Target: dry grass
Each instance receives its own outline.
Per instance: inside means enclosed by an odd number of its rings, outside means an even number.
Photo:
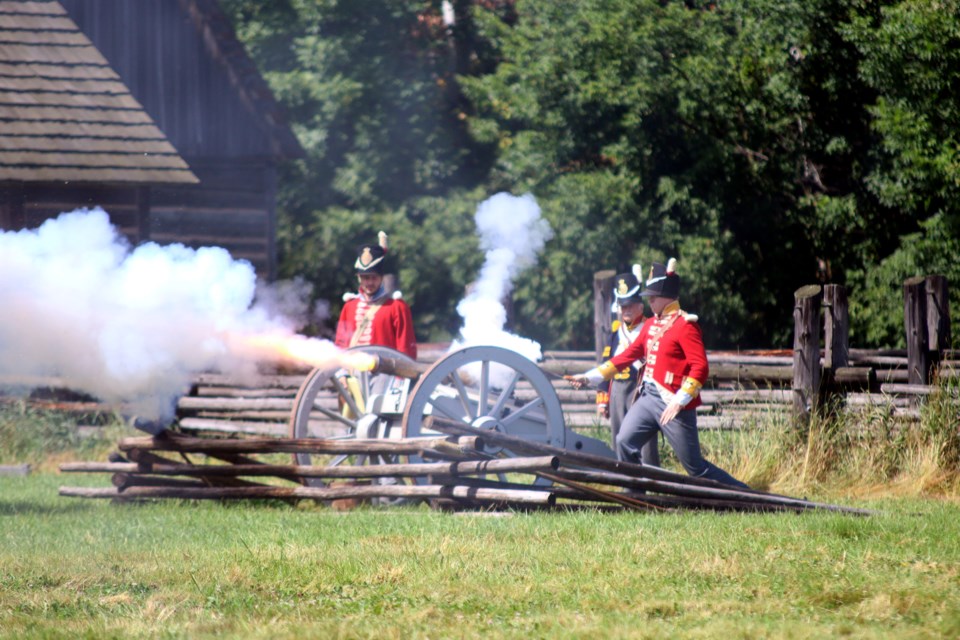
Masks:
[[[955,384],[944,383],[934,394],[922,401],[919,421],[894,418],[882,407],[846,409],[842,408],[813,417],[808,425],[799,428],[788,418],[774,415],[741,425],[736,431],[702,434],[706,456],[753,486],[779,492],[799,494],[815,493],[835,495],[960,498],[960,413]]]

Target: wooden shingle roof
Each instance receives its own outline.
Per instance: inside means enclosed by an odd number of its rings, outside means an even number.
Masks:
[[[160,184],[187,184],[199,181],[102,55],[55,0],[0,0],[0,182],[82,182]]]

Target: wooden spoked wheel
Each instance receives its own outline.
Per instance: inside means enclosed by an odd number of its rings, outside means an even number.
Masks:
[[[566,432],[561,403],[549,379],[537,365],[525,357],[507,349],[489,346],[473,346],[453,352],[437,362],[420,377],[412,392],[403,417],[403,436],[410,437],[436,434],[424,427],[424,417],[434,415],[483,429],[490,429],[530,441],[565,447]],[[535,484],[549,484],[548,480],[538,479]]]
[[[342,371],[338,366],[326,368],[317,368],[310,372],[300,387],[294,401],[289,424],[289,435],[293,438],[324,437],[330,439],[377,438],[398,437],[400,433],[400,416],[379,415],[370,411],[372,399],[396,381],[396,377],[385,374],[374,374],[364,371],[348,371],[353,380],[349,382],[336,374]],[[382,464],[398,462],[397,456],[383,455],[339,455],[324,463],[328,466]],[[318,413],[344,427],[343,433],[335,436],[324,435],[318,436],[311,428],[311,419]],[[389,348],[380,346],[363,346],[350,349],[376,356],[413,362],[408,356]],[[306,453],[294,453],[294,463],[300,465],[315,464],[312,454]],[[308,486],[322,487],[328,484],[319,478],[307,479]],[[397,483],[398,478],[388,477],[374,480],[381,483]],[[332,389],[337,400],[336,407],[329,406],[329,393]],[[322,404],[319,400],[322,393],[328,401]]]

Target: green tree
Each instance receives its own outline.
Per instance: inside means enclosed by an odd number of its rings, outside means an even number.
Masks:
[[[956,1],[906,0],[883,8],[877,15],[858,17],[845,32],[862,56],[862,80],[876,92],[876,98],[866,105],[872,117],[871,125],[878,141],[870,150],[875,162],[865,181],[873,194],[893,213],[876,228],[894,228],[899,242],[876,255],[851,275],[858,294],[851,298],[853,329],[870,343],[891,346],[904,346],[901,286],[906,277],[936,273],[945,274],[955,285],[960,282],[960,263],[955,259],[960,246],[960,133],[956,127],[960,119],[960,7]],[[951,288],[954,308],[960,301],[956,286]]]
[[[279,237],[282,276],[304,275],[314,283],[317,296],[331,300],[336,313],[341,293],[356,288],[351,271],[357,245],[374,240],[381,227],[388,232],[402,273],[401,284],[410,300],[424,299],[415,306],[419,331],[428,338],[450,324],[439,319],[444,309],[434,308],[432,290],[449,292],[450,285],[434,266],[445,261],[449,248],[440,236],[445,230],[469,237],[461,227],[473,219],[454,206],[447,213],[458,220],[439,220],[429,199],[469,191],[486,172],[484,148],[467,137],[463,102],[454,77],[461,59],[472,61],[453,37],[471,42],[469,23],[450,30],[442,23],[439,0],[394,3],[387,0],[279,0],[267,3],[251,0],[224,0],[223,5],[233,18],[236,28],[279,100],[285,105],[292,126],[307,153],[307,158],[286,168],[281,189]],[[406,265],[420,263],[423,249],[435,262],[421,272],[412,272]]]
[[[796,3],[749,0],[721,4],[586,0],[579,2],[517,2],[517,19],[512,26],[479,14],[481,32],[492,41],[501,61],[494,74],[461,80],[478,113],[470,122],[475,137],[498,147],[493,181],[522,187],[536,193],[555,228],[571,230],[556,237],[546,259],[559,285],[544,280],[523,293],[548,320],[563,319],[549,331],[583,346],[588,337],[590,270],[675,256],[701,314],[715,346],[783,340],[790,329],[788,292],[815,276],[816,258],[809,232],[811,178],[805,161],[816,141],[809,100],[802,90],[806,80],[802,53],[816,37],[810,32],[814,11]],[[579,264],[577,272],[554,273],[558,265]]]
[[[811,0],[806,3],[751,0],[665,2],[661,0],[454,0],[455,25],[443,24],[440,0],[397,3],[384,0],[224,0],[241,36],[284,105],[309,157],[289,169],[282,182],[281,256],[285,275],[306,274],[337,310],[340,292],[352,288],[353,249],[383,228],[391,234],[404,293],[412,301],[421,339],[448,339],[459,325],[454,306],[482,263],[472,221],[477,204],[498,191],[534,194],[555,232],[537,265],[521,275],[514,292],[515,330],[552,347],[592,347],[592,272],[677,257],[684,280],[684,305],[701,316],[710,347],[789,345],[792,291],[817,279],[851,285],[853,341],[864,346],[896,343],[903,312],[896,311],[903,277],[936,271],[955,276],[957,172],[958,0]]]

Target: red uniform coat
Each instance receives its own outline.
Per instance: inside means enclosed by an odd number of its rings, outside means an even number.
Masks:
[[[403,353],[413,359],[417,358],[417,346],[410,307],[402,300],[387,297],[373,316],[369,344],[388,347]],[[335,341],[336,346],[346,349],[350,347],[351,340],[357,328],[356,314],[359,297],[346,302],[340,314]]]
[[[629,366],[638,359],[644,359],[646,363],[644,379],[651,378],[675,394],[682,389],[694,397],[684,408],[691,409],[703,404],[698,392],[709,375],[708,363],[700,326],[694,321],[688,320],[677,304],[676,308],[668,308],[661,316],[647,319],[633,343],[622,352],[598,368],[605,379],[611,378],[616,372]]]

